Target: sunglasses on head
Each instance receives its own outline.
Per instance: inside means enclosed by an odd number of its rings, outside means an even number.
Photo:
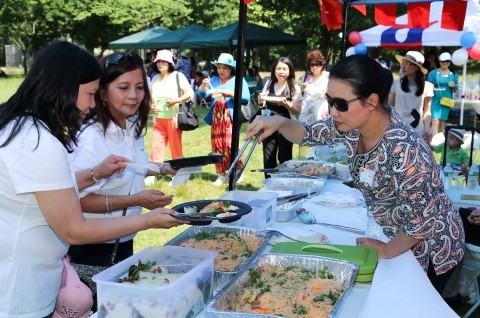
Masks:
[[[344,112],[348,111],[348,104],[362,99],[365,97],[358,97],[350,100],[346,100],[342,98],[333,98],[325,92],[326,99],[328,104],[330,108],[334,107],[340,112]]]
[[[124,54],[126,53],[117,52],[119,53],[114,53],[107,57],[106,61],[105,62],[104,69],[107,70],[110,66],[122,64],[128,60],[132,61],[135,64],[143,66],[143,62],[142,58],[138,55],[134,53],[130,53]]]

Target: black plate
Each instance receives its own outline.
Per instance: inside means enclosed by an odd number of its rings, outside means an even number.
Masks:
[[[188,167],[201,166],[210,164],[219,163],[220,161],[223,157],[223,155],[219,154],[212,154],[212,155],[192,157],[167,160],[165,162],[170,164],[173,168],[177,170],[181,168]]]
[[[250,205],[242,202],[231,200],[201,200],[197,201],[193,201],[184,203],[176,206],[171,209],[181,213],[173,216],[178,219],[191,221],[190,222],[191,225],[209,225],[213,220],[217,220],[222,223],[228,223],[233,222],[240,219],[244,215],[250,213],[252,209]],[[188,215],[184,214],[184,207],[189,206],[193,206],[197,207],[197,211],[199,211],[209,204],[213,202],[223,202],[227,201],[231,204],[237,206],[239,209],[231,211],[229,212],[236,213],[236,215],[227,217],[222,217],[218,218],[215,216],[221,213],[219,212],[202,213],[209,217],[205,218],[192,217]]]

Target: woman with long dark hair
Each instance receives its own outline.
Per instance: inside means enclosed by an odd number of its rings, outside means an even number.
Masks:
[[[369,57],[361,55],[353,55],[342,60],[330,69],[330,77],[326,96],[329,104],[331,117],[312,123],[294,121],[281,116],[258,116],[248,128],[245,138],[250,138],[260,133],[260,141],[264,140],[277,131],[290,141],[308,146],[322,145],[345,142],[350,170],[354,185],[363,194],[367,207],[390,241],[384,242],[376,239],[361,237],[356,238],[357,245],[376,248],[379,258],[387,259],[392,258],[411,250],[435,288],[441,294],[448,280],[464,256],[464,231],[459,213],[445,192],[440,176],[441,172],[427,143],[388,105],[387,101],[393,79],[391,72]]]
[[[394,107],[397,112],[404,121],[412,126],[418,134],[428,142],[431,138],[431,114],[430,110],[433,93],[433,85],[425,80],[425,76],[428,72],[422,65],[424,61],[423,55],[417,51],[410,51],[404,56],[397,55],[396,58],[401,65],[401,70],[402,78],[394,80],[389,96],[389,104]]]
[[[30,317],[34,318],[52,316],[61,284],[63,268],[63,258],[71,244],[83,244],[108,241],[149,228],[174,226],[178,224],[171,216],[175,211],[167,209],[157,209],[145,214],[121,218],[97,219],[85,219],[78,197],[78,190],[99,180],[109,178],[115,173],[122,173],[129,160],[118,156],[110,156],[106,163],[93,165],[74,174],[69,162],[68,156],[77,141],[80,126],[95,106],[94,96],[97,90],[102,69],[93,55],[85,50],[68,42],[57,42],[47,46],[38,53],[29,72],[16,92],[7,102],[0,106],[0,203],[0,285],[3,291],[0,300],[0,317]]]
[[[258,98],[259,106],[265,102],[265,108],[270,109],[273,115],[278,115],[289,119],[300,115],[302,99],[301,92],[299,85],[295,84],[295,71],[292,62],[286,57],[280,57],[273,65],[271,73],[271,80],[266,83],[262,92]],[[292,159],[292,152],[293,144],[279,133],[275,133],[264,140],[263,145],[264,168],[275,168],[278,164]]]

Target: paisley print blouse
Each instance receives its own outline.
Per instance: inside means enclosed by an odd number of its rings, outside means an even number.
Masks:
[[[401,230],[407,235],[421,240],[412,250],[417,259],[426,272],[431,261],[437,275],[442,274],[453,268],[464,256],[464,229],[458,212],[445,193],[438,166],[429,147],[414,131],[411,127],[400,120],[398,114],[392,110],[390,123],[382,138],[375,147],[366,153],[358,154],[357,150],[360,134],[358,130],[344,132],[338,131],[331,117],[314,123],[303,123],[306,133],[303,145],[308,146],[321,145],[342,142],[346,143],[350,169],[354,183],[363,194],[368,208],[373,214],[387,236],[392,239]],[[371,178],[359,178],[366,169]]]

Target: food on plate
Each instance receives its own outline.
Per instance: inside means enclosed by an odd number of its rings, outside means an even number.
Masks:
[[[128,283],[136,285],[143,285],[155,287],[159,287],[163,286],[168,285],[177,280],[184,274],[182,273],[170,273],[166,267],[156,266],[156,262],[152,261],[147,262],[144,264],[139,260],[137,265],[131,265],[128,272],[125,277],[118,279],[118,283]]]
[[[219,218],[223,218],[232,216],[236,216],[237,214],[233,212],[228,212],[228,211],[226,212],[217,214],[216,217]]]
[[[232,211],[237,210],[240,208],[236,206],[229,203],[231,202],[227,201],[213,201],[198,212],[204,213],[215,212],[219,212],[224,213],[228,211]]]
[[[322,163],[311,161],[288,161],[279,165],[278,168],[291,168],[295,169],[297,168],[301,168],[301,171],[298,171],[298,173],[308,175],[323,175],[330,174],[333,169],[333,165],[330,165]]]
[[[181,243],[181,246],[193,248],[206,249],[215,251],[218,253],[214,261],[214,266],[216,270],[227,271],[235,271],[257,250],[262,243],[262,238],[251,235],[246,235],[241,237],[233,233],[225,232],[219,232],[215,233],[199,233],[186,240]]]
[[[268,264],[263,264],[257,268],[249,270],[250,280],[248,280],[241,292],[240,301],[229,303],[229,310],[236,312],[244,312],[260,314],[268,314],[289,317],[312,317],[327,318],[337,300],[344,291],[340,283],[335,280],[333,275],[325,268],[318,273],[296,266],[290,266],[283,268]]]
[[[188,215],[194,214],[197,213],[197,207],[195,206],[185,206],[184,209],[184,213]]]

